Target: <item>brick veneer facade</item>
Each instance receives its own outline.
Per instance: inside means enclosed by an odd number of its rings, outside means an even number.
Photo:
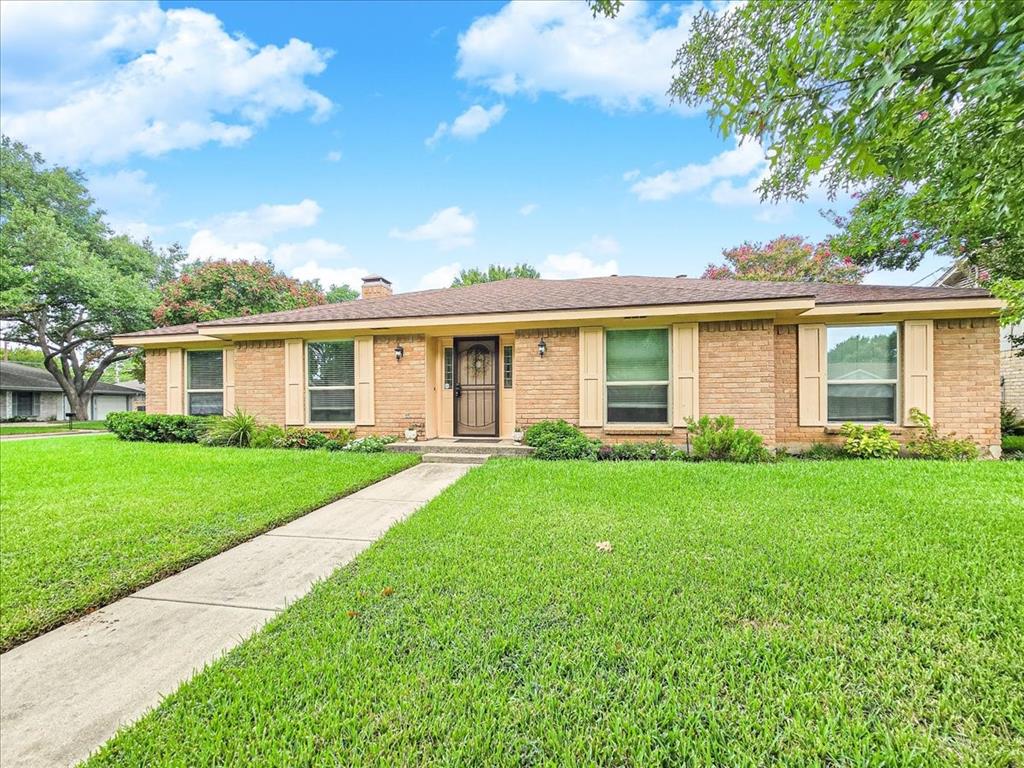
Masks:
[[[1002,349],[1001,356],[1002,398],[1004,403],[1009,407],[1017,409],[1020,416],[1024,417],[1024,357],[1015,354],[1013,349]]]
[[[254,415],[261,421],[270,423],[283,424],[285,420],[285,356],[283,340],[237,342],[235,346],[235,406]]]
[[[518,330],[516,334],[514,361],[516,400],[516,422],[525,429],[537,421],[562,418],[577,425],[579,420],[579,333],[577,328]],[[538,354],[538,343],[543,338],[546,345],[546,352],[543,358]]]
[[[403,335],[399,336],[374,336],[374,369],[375,423],[372,428],[359,428],[358,433],[369,432],[380,434],[399,434],[413,423],[423,426],[425,421],[426,389],[426,345],[424,335]],[[400,344],[403,348],[403,358],[396,361],[395,348]]]
[[[954,431],[960,436],[969,436],[980,445],[993,446],[1000,444],[999,412],[1000,390],[999,326],[995,317],[934,321],[934,373],[935,421],[941,432]]]
[[[775,441],[775,375],[773,333],[774,325],[771,320],[748,320],[699,323],[699,387],[698,392],[700,413],[712,415],[726,414],[734,417],[738,425],[757,431],[765,438],[766,444],[773,445]]]
[[[167,351],[163,349],[146,350],[145,356],[146,370],[146,410],[150,413],[165,413],[167,409]]]

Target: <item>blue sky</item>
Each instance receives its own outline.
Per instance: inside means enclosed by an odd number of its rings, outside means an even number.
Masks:
[[[447,285],[459,267],[527,261],[552,278],[606,274],[697,275],[727,247],[790,233],[821,239],[830,227],[817,211],[829,203],[817,192],[804,204],[761,205],[752,190],[765,166],[758,146],[721,140],[701,112],[686,112],[666,99],[673,53],[686,34],[695,5],[629,4],[618,20],[594,20],[584,3],[502,3],[150,2],[88,3],[5,2],[0,10],[0,110],[2,130],[57,161],[82,168],[114,227],[164,243],[179,240],[195,258],[269,258],[294,276],[354,284],[367,272],[383,273],[400,291]],[[870,282],[910,283],[941,265],[927,261],[916,274],[879,273]]]

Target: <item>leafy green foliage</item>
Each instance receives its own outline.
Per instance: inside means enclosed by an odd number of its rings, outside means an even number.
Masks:
[[[369,435],[348,442],[342,446],[341,450],[348,452],[359,453],[377,453],[386,451],[388,445],[395,443],[398,437],[391,435],[380,436],[374,435]]]
[[[809,448],[800,454],[800,459],[827,461],[848,458],[841,446],[828,443],[815,443]]]
[[[770,170],[759,188],[765,198],[804,198],[812,185],[821,183],[830,194],[853,187],[865,193],[848,217],[837,217],[845,235],[833,243],[834,250],[864,265],[913,268],[927,252],[967,258],[989,266],[997,275],[1024,279],[1024,169],[1019,149],[1024,143],[1024,81],[1019,77],[1024,36],[1024,16],[1020,4],[970,0],[955,5],[939,2],[850,3],[845,0],[815,0],[797,3],[753,2],[699,12],[675,60],[677,72],[669,91],[678,102],[707,111],[722,135],[761,142],[770,160]],[[595,11],[613,16],[618,10],[614,3],[592,2]]]
[[[549,440],[573,437],[583,434],[578,428],[564,420],[544,420],[531,425],[524,434],[523,443],[528,446],[538,447]]]
[[[900,450],[900,446],[883,424],[877,424],[869,429],[863,425],[848,422],[841,425],[840,434],[847,438],[841,450],[850,457],[863,458],[892,459],[898,457]]]
[[[352,288],[346,284],[336,286],[332,286],[326,293],[326,303],[340,303],[355,300],[360,298],[360,292]]]
[[[415,455],[348,456],[341,454],[215,449],[194,445],[123,442],[108,435],[4,443],[0,490],[3,524],[0,528],[0,649],[5,649],[96,608],[416,463]]]
[[[541,277],[538,270],[526,263],[509,266],[491,264],[485,271],[478,268],[462,269],[452,283],[452,287],[497,281],[515,278],[525,278],[536,279]]]
[[[593,460],[597,459],[600,442],[589,438],[575,426],[563,420],[547,420],[535,423],[527,429],[524,435],[524,444],[534,447],[533,457],[544,460]]]
[[[271,262],[214,260],[185,266],[180,277],[160,286],[160,302],[153,311],[153,320],[159,325],[175,325],[287,310],[323,304],[327,300],[317,282],[295,280],[276,270]]]
[[[207,417],[136,412],[117,412],[108,414],[105,420],[106,428],[123,440],[132,441],[168,443],[194,443],[199,441],[211,426],[211,419]]]
[[[250,447],[255,448],[273,448],[276,440],[284,437],[284,428],[275,424],[267,424],[259,427],[254,431]]]
[[[213,419],[200,441],[205,445],[218,446],[229,446],[245,448],[251,447],[259,429],[259,424],[253,415],[239,408],[234,413],[224,417]]]
[[[132,350],[113,349],[111,336],[138,330],[151,325],[150,314],[156,302],[156,285],[174,271],[183,254],[178,246],[159,252],[147,241],[138,244],[125,236],[113,236],[89,194],[82,173],[62,167],[47,167],[43,157],[5,136],[0,141],[0,319],[10,321],[3,330],[6,339],[40,349],[45,367],[55,378],[79,418],[87,418],[87,402],[108,366],[133,356]]]
[[[813,245],[801,237],[782,236],[765,244],[748,242],[738,247],[723,250],[724,264],[708,266],[701,277],[708,279],[721,279],[726,278],[765,281],[784,281],[846,283],[860,283],[867,271],[848,257],[841,257],[833,251],[828,243]]]
[[[624,461],[647,460],[651,461],[668,460],[687,460],[689,457],[685,450],[676,447],[664,441],[654,441],[652,442],[627,442],[601,446],[598,453],[598,460],[615,461]]]
[[[957,439],[954,432],[944,436],[939,434],[932,420],[928,415],[916,408],[911,408],[910,415],[912,423],[923,431],[907,444],[908,454],[919,458],[950,461],[955,460],[963,461],[977,459],[979,455],[979,448],[970,438]]]
[[[696,420],[688,419],[687,426],[691,440],[691,456],[698,460],[721,460],[745,463],[764,462],[772,460],[771,455],[764,445],[762,436],[749,429],[736,427],[734,418],[726,415],[713,416],[705,415]]]
[[[1018,410],[1005,404],[1001,404],[1000,414],[1001,432],[1004,435],[1024,435],[1024,418],[1019,415]]]
[[[331,440],[326,434],[315,429],[304,427],[289,427],[284,430],[282,436],[274,440],[272,444],[274,448],[314,450],[326,447]]]
[[[1002,439],[1002,451],[1009,453],[1020,453],[1024,454],[1024,435],[1004,435]]]
[[[548,462],[494,459],[476,468],[224,658],[214,663],[103,748],[86,766],[279,766],[595,766],[945,766],[1010,768],[1021,750],[1020,648],[1024,643],[1024,589],[1018,553],[1024,551],[1024,518],[1019,511],[1024,465],[1006,462],[790,462],[760,465],[678,462]],[[613,552],[598,551],[600,541],[611,541]]]

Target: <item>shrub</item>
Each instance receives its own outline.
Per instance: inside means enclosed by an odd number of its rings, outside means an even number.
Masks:
[[[528,428],[523,439],[524,444],[538,448],[547,441],[554,439],[574,438],[583,434],[578,428],[564,420],[555,421],[540,421]]]
[[[629,442],[603,446],[598,450],[598,459],[614,461],[649,460],[680,460],[688,458],[686,452],[663,441],[632,443]]]
[[[279,439],[284,437],[285,431],[283,428],[275,424],[260,426],[254,431],[251,442],[250,447],[255,448],[270,448],[274,447],[274,442]]]
[[[1004,435],[1008,435],[1012,436],[1019,435],[1024,435],[1024,417],[1019,416],[1018,409],[1002,404],[1000,410],[1001,432]]]
[[[105,420],[106,428],[121,439],[131,441],[191,443],[198,442],[210,426],[210,419],[205,417],[167,414],[152,414],[133,411],[127,412],[116,412],[108,414]]]
[[[841,449],[846,455],[861,458],[872,458],[891,459],[899,456],[900,445],[891,435],[884,425],[878,424],[868,430],[864,425],[847,422],[842,425],[839,433],[847,438]]]
[[[233,414],[223,418],[218,418],[212,421],[206,434],[201,438],[201,442],[207,445],[218,446],[251,447],[255,435],[259,429],[258,422],[253,415],[238,408]]]
[[[303,427],[292,427],[284,430],[281,436],[273,440],[272,447],[276,448],[313,450],[326,447],[329,440],[327,435],[314,429]]]
[[[771,455],[764,445],[762,436],[752,430],[736,427],[734,418],[723,414],[713,418],[706,415],[695,421],[689,418],[687,425],[691,438],[691,457],[698,460],[723,460],[747,463],[770,461]]]
[[[1024,435],[1007,435],[1002,438],[1002,450],[1007,453],[1019,453],[1024,454]]]
[[[396,442],[397,437],[392,435],[381,436],[369,435],[368,436],[352,440],[343,446],[341,450],[360,453],[372,453],[385,451],[387,445]]]
[[[328,434],[328,441],[326,448],[333,451],[341,450],[352,441],[353,437],[351,430],[344,428],[340,428]]]
[[[944,436],[939,435],[931,418],[917,408],[912,408],[910,412],[911,421],[914,425],[922,428],[922,433],[909,443],[907,447],[910,454],[919,458],[942,460],[972,460],[978,458],[979,450],[976,444],[970,439],[957,439],[954,432]]]

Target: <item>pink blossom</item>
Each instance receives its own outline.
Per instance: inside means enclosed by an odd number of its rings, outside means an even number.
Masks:
[[[930,115],[927,110],[923,110],[918,113],[918,120],[923,121],[928,119]]]

